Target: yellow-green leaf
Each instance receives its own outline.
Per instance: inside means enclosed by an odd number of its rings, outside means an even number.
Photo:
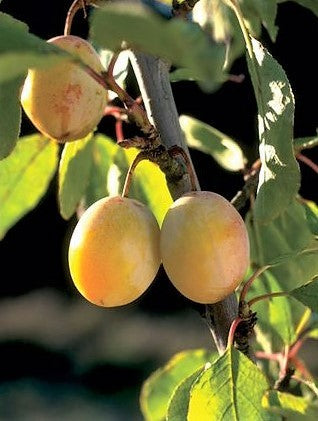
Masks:
[[[211,155],[221,166],[230,171],[238,171],[244,169],[246,161],[242,150],[236,142],[228,136],[213,127],[194,118],[184,115],[182,115],[179,120],[187,142],[190,147]]]
[[[183,352],[177,354],[163,367],[154,372],[146,381],[143,385],[140,399],[142,412],[147,421],[161,421],[165,420],[166,415],[168,408],[168,404],[174,390],[178,385],[182,381],[201,367],[203,367],[206,363],[215,359],[215,354],[209,351],[200,349],[200,350],[183,351]]]
[[[0,239],[4,237],[5,233],[20,219],[29,211],[34,208],[45,193],[57,167],[58,151],[58,147],[56,143],[42,136],[40,134],[29,136],[20,139],[11,155],[0,162]]]
[[[72,142],[68,142],[64,146],[59,166],[59,191],[58,193],[60,212],[63,218],[68,219],[73,215],[83,195],[88,184],[90,171],[93,160],[93,147],[92,134],[89,134],[86,138]]]

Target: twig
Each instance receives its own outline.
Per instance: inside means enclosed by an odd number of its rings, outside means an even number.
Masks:
[[[304,163],[309,167],[316,173],[318,174],[318,165],[313,162],[312,160],[301,153],[298,153],[296,156],[296,158]]]

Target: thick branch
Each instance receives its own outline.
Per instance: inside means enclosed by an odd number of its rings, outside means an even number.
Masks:
[[[168,148],[175,145],[182,147],[187,153],[191,162],[188,150],[179,123],[179,119],[170,84],[169,77],[168,66],[160,59],[141,53],[131,52],[130,56],[133,68],[141,91],[148,117],[160,134],[162,144]],[[227,343],[228,332],[232,322],[237,315],[237,301],[234,294],[233,294],[221,302],[211,305],[207,305],[202,313],[204,314],[219,352],[223,352],[225,350]],[[165,171],[169,189],[173,199],[176,199],[186,192],[191,191],[191,186],[189,178],[186,173],[181,179],[177,180],[168,172],[172,170],[166,167]]]

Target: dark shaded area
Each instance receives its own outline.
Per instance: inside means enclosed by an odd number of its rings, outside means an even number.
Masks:
[[[178,333],[178,327],[187,315],[198,318],[188,331],[179,327],[180,340],[173,345],[176,351],[182,348],[187,334],[190,343],[198,347],[210,344],[209,332],[198,344],[196,334],[202,325],[191,303],[177,292],[161,269],[154,283],[141,298],[127,309],[110,310],[94,309],[80,297],[71,282],[66,264],[68,243],[76,218],[66,222],[59,216],[56,197],[57,183],[53,179],[48,192],[39,205],[12,228],[0,244],[1,267],[0,340],[0,395],[5,399],[0,405],[0,419],[22,419],[19,408],[24,408],[31,420],[33,415],[39,419],[77,419],[81,413],[85,419],[129,420],[142,419],[138,413],[138,396],[141,383],[171,352],[169,346]],[[316,67],[312,61],[318,33],[316,17],[304,8],[289,2],[280,5],[277,21],[279,31],[276,44],[272,44],[264,32],[265,44],[285,69],[294,91],[296,103],[295,136],[300,137],[314,135],[317,127],[316,86]],[[240,85],[228,81],[217,93],[205,94],[193,83],[178,83],[173,85],[178,112],[199,118],[237,139],[252,162],[257,156],[256,104],[248,76]],[[3,0],[0,9],[27,23],[32,33],[47,39],[62,33],[66,14],[70,2],[49,0],[45,2],[13,0]],[[223,170],[208,156],[196,151],[191,151],[202,189],[215,191],[231,199],[242,185],[242,177]],[[301,163],[302,177],[301,193],[307,198],[318,200],[317,175]],[[38,316],[38,326],[30,315],[33,303],[41,302],[42,298],[34,298],[33,291],[51,289],[58,295],[44,298],[49,307]],[[79,13],[74,22],[73,33],[85,37],[87,33],[87,24]],[[52,318],[57,318],[56,325],[47,327],[48,340],[36,334],[41,323],[47,323]],[[248,74],[244,57],[237,60],[232,69],[233,74]],[[100,127],[102,132],[113,134],[112,119],[107,117]],[[24,118],[22,128],[23,135],[34,131],[32,125]],[[132,326],[121,343],[116,336],[126,325]],[[145,344],[144,355],[138,354],[137,342],[142,343],[146,336],[149,349]],[[159,322],[166,320],[171,331],[165,336]],[[318,152],[306,150],[305,155],[317,161]],[[113,341],[124,348],[109,352]],[[9,305],[15,312],[13,325]],[[59,331],[64,342],[58,343]],[[119,317],[123,314],[127,317],[126,321]],[[151,322],[154,330],[151,337]],[[63,296],[63,306],[59,301]]]

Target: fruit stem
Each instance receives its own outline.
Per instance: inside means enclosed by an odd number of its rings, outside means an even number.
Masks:
[[[288,296],[289,294],[289,293],[285,291],[282,291],[278,292],[270,293],[258,296],[252,299],[247,303],[250,307],[254,304],[260,301],[277,297]]]
[[[143,160],[148,159],[148,152],[144,151],[140,151],[133,161],[130,166],[127,173],[123,189],[121,196],[124,197],[128,197],[129,191],[132,181],[134,171],[138,164]]]
[[[65,36],[70,35],[71,31],[71,28],[74,17],[78,10],[83,9],[84,13],[84,18],[88,17],[87,16],[86,9],[86,5],[88,5],[92,2],[89,0],[74,0],[69,9],[67,13],[66,20],[65,19],[64,34]]]

